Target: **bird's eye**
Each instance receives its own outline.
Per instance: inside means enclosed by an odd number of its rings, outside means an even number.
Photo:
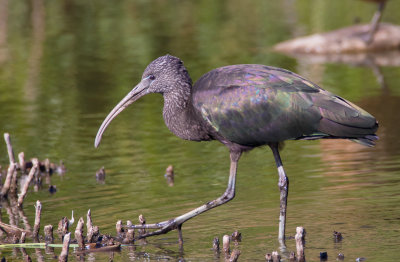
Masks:
[[[155,76],[153,75],[149,75],[149,79],[152,80],[156,79],[155,78]]]

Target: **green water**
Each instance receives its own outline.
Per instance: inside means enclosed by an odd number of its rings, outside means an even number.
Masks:
[[[115,234],[115,224],[118,219],[136,221],[139,214],[144,214],[149,223],[165,220],[181,214],[219,196],[226,189],[229,167],[228,150],[218,142],[199,143],[180,140],[165,127],[162,117],[162,96],[154,94],[142,98],[116,118],[108,128],[98,149],[93,148],[94,138],[103,119],[118,102],[139,80],[146,65],[159,56],[168,53],[182,58],[194,81],[211,69],[228,64],[249,63],[267,64],[292,70],[363,107],[380,121],[379,140],[375,148],[366,148],[347,141],[288,141],[282,153],[285,168],[290,180],[289,204],[287,218],[287,236],[294,236],[297,225],[307,229],[306,261],[319,261],[319,252],[328,251],[329,261],[335,261],[337,253],[343,253],[346,261],[354,261],[358,257],[364,257],[371,261],[397,261],[400,242],[400,143],[398,139],[400,118],[400,68],[393,66],[380,67],[382,85],[371,67],[334,63],[314,63],[309,59],[294,59],[271,51],[272,45],[295,36],[336,29],[352,24],[356,18],[367,23],[374,11],[374,5],[359,1],[340,0],[266,1],[74,1],[68,0],[50,1],[24,1],[0,0],[0,133],[10,132],[15,153],[23,151],[26,157],[50,158],[53,162],[64,161],[68,171],[62,176],[54,174],[50,183],[57,186],[57,193],[50,195],[45,183],[42,190],[29,192],[23,210],[32,226],[34,218],[34,204],[38,199],[43,203],[42,227],[47,224],[57,225],[60,218],[74,210],[76,217],[85,216],[88,209],[92,210],[92,219],[103,233]],[[265,253],[280,249],[277,239],[278,228],[279,198],[277,173],[272,155],[268,148],[261,148],[244,155],[239,163],[236,199],[187,222],[183,225],[184,251],[179,250],[176,232],[148,240],[148,244],[123,249],[114,255],[114,261],[149,260],[224,261],[215,257],[212,249],[212,238],[239,230],[242,234],[240,261],[264,261]],[[383,20],[400,25],[400,1],[389,1]],[[175,166],[175,185],[169,188],[164,178],[165,168],[171,164]],[[43,250],[26,250],[34,260],[52,260],[52,256]],[[19,250],[3,249],[0,254],[13,262],[23,258]],[[95,181],[95,173],[103,165],[107,173],[104,185]],[[108,260],[110,254],[89,254],[86,259],[99,261]],[[9,162],[4,144],[0,148],[0,164],[4,166]],[[334,243],[332,233],[335,229],[344,235],[343,242]],[[2,221],[8,224],[9,214],[1,208]],[[295,250],[294,239],[286,242],[288,251]],[[78,260],[70,250],[70,261]]]

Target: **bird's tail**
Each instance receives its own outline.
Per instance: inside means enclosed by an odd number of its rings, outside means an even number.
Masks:
[[[318,129],[332,138],[342,138],[349,139],[357,143],[370,147],[375,145],[375,141],[379,138],[375,134],[378,128],[378,123],[372,115],[356,105],[340,97],[333,95],[329,96],[325,96],[314,103],[319,109],[321,117]]]

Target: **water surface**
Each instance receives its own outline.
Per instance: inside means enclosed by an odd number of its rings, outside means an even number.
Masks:
[[[375,148],[366,148],[349,141],[288,141],[282,153],[285,168],[290,180],[289,204],[287,218],[287,236],[294,236],[297,225],[307,229],[306,261],[319,261],[319,252],[328,251],[329,261],[334,261],[338,253],[344,253],[347,261],[354,261],[358,257],[365,257],[370,261],[396,261],[400,241],[400,148],[398,124],[400,120],[400,68],[393,66],[379,67],[380,76],[374,66],[358,66],[341,63],[314,63],[309,59],[296,59],[271,52],[271,47],[278,42],[300,35],[331,30],[352,24],[355,20],[368,21],[374,11],[373,5],[359,1],[338,0],[334,1],[311,0],[307,1],[210,1],[19,1],[1,0],[0,30],[0,132],[10,132],[16,153],[24,151],[26,157],[50,158],[54,163],[63,160],[68,170],[64,176],[53,175],[50,182],[57,186],[57,193],[51,196],[44,187],[38,192],[29,192],[23,209],[31,225],[34,219],[34,203],[39,199],[43,205],[42,226],[48,224],[57,225],[59,219],[74,210],[76,217],[83,216],[91,208],[93,221],[105,233],[114,234],[115,222],[120,219],[136,221],[139,214],[144,214],[149,223],[173,218],[219,196],[226,189],[229,167],[229,151],[218,142],[192,142],[180,140],[168,131],[162,119],[162,96],[154,94],[142,98],[116,118],[108,128],[98,149],[93,148],[95,134],[105,116],[139,80],[146,65],[159,56],[167,53],[180,57],[184,62],[194,81],[211,69],[228,64],[257,63],[286,68],[302,75],[327,89],[360,105],[380,121],[379,140]],[[239,164],[236,196],[233,201],[187,222],[183,227],[185,243],[183,252],[179,250],[176,231],[150,240],[149,244],[126,248],[113,256],[115,261],[142,260],[166,260],[207,261],[218,260],[211,249],[213,238],[239,230],[242,236],[240,261],[263,261],[266,252],[280,249],[277,240],[279,204],[277,173],[271,152],[268,148],[259,148],[243,156]],[[384,16],[384,21],[400,24],[400,2],[390,0]],[[171,164],[175,166],[175,186],[168,187],[164,178],[165,168]],[[1,250],[1,255],[12,261],[22,259],[21,253],[14,250]],[[107,173],[104,185],[95,181],[95,173],[103,165]],[[0,165],[9,163],[5,145],[0,147]],[[333,230],[343,232],[343,241],[335,244],[332,235]],[[109,254],[92,254],[86,258],[101,261],[109,258]],[[287,250],[295,250],[294,240],[288,239]],[[7,223],[9,215],[2,209],[2,221]],[[32,258],[38,260],[38,253],[28,250]],[[51,260],[51,256],[42,251],[45,260]]]

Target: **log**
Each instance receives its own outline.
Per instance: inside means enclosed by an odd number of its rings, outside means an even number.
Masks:
[[[375,34],[371,43],[368,43],[365,39],[369,33],[370,28],[370,24],[355,25],[347,27],[324,33],[320,33],[297,38],[280,43],[274,46],[274,50],[283,53],[298,53],[321,54],[355,53],[366,52],[372,52],[388,50],[394,50],[400,48],[400,26],[384,23],[380,23],[379,27]]]

